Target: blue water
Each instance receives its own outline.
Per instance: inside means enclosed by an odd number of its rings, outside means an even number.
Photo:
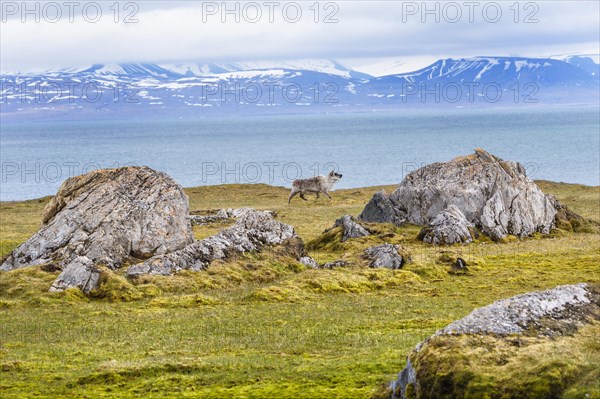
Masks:
[[[264,183],[286,186],[296,177],[306,177],[325,172],[333,166],[344,175],[337,187],[344,188],[399,183],[405,174],[424,164],[448,160],[456,156],[472,153],[474,148],[481,147],[502,158],[523,162],[532,178],[595,185],[600,185],[600,116],[597,108],[581,109],[500,110],[460,110],[432,112],[273,116],[215,119],[63,122],[43,122],[1,125],[0,154],[2,168],[0,200],[24,200],[54,194],[64,179],[93,169],[129,165],[145,165],[166,172],[185,187],[226,183]]]

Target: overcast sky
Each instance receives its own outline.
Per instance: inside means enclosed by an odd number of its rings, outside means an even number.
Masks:
[[[118,16],[109,8],[114,2],[80,2],[70,10],[61,1],[55,3],[41,2],[29,4],[27,14],[19,2],[2,1],[2,22],[0,26],[0,65],[3,71],[21,70],[26,71],[94,63],[147,62],[167,63],[193,61],[216,62],[313,58],[337,59],[351,66],[370,64],[382,59],[389,61],[401,60],[411,66],[421,66],[437,58],[485,55],[546,56],[569,53],[599,54],[600,1],[576,1],[520,2],[518,15],[513,1],[477,2],[428,2],[429,14],[425,14],[421,2],[370,2],[352,1],[320,2],[317,15],[313,1],[292,3],[284,1],[244,3],[230,2],[227,7],[234,12],[225,14],[221,2],[169,2],[147,1],[120,3]],[[97,15],[96,4],[101,4],[102,16]],[[122,21],[130,14],[129,23]],[[59,4],[61,16],[56,13]],[[84,5],[87,13],[82,17]]]

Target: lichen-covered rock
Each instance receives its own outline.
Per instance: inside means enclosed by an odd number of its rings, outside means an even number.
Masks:
[[[437,215],[436,215],[430,223],[422,229],[419,234],[418,238],[427,243],[438,245],[447,245],[457,243],[470,243],[473,239],[470,228],[474,228],[473,224],[468,221],[458,207],[451,205]]]
[[[516,162],[505,161],[480,149],[476,149],[474,154],[456,158],[448,162],[439,162],[428,165],[409,174],[387,199],[381,194],[373,198],[361,215],[362,220],[368,222],[389,222],[396,223],[403,221],[419,225],[427,225],[439,214],[452,205],[456,206],[468,221],[494,240],[500,239],[510,234],[521,237],[530,235],[535,232],[548,233],[554,225],[554,219],[557,212],[550,198],[543,193],[532,180],[528,178],[522,165]]]
[[[391,384],[392,398],[406,398],[407,390],[412,390],[411,398],[428,397],[436,397],[437,388],[422,385],[421,379],[427,377],[430,382],[431,373],[441,376],[451,375],[452,370],[436,367],[433,371],[422,368],[424,364],[436,364],[436,359],[420,358],[427,350],[430,343],[436,347],[442,345],[441,337],[475,336],[497,338],[505,341],[511,336],[532,336],[536,339],[552,341],[565,334],[570,335],[586,324],[600,321],[600,287],[581,283],[581,284],[561,286],[544,291],[528,293],[497,301],[487,306],[475,310],[465,317],[450,324],[416,346],[408,357],[406,367],[400,373],[397,380]],[[446,389],[452,389],[453,382],[446,377],[445,384]],[[454,342],[449,350],[456,351],[460,350]],[[506,363],[506,352],[498,355]],[[473,376],[477,370],[473,370],[465,374]],[[481,352],[489,352],[490,348],[481,348]],[[460,384],[466,385],[468,381],[461,380]],[[458,358],[466,356],[456,353]],[[443,350],[437,353],[447,353]]]
[[[206,269],[213,260],[226,258],[232,254],[258,250],[266,245],[276,245],[296,236],[293,227],[275,220],[270,212],[251,210],[240,216],[235,225],[224,229],[218,234],[193,243],[179,250],[166,254],[154,256],[142,263],[130,266],[127,271],[128,276],[132,277],[143,274],[171,275],[181,270],[189,270],[200,271]]]
[[[386,244],[375,246],[365,249],[365,256],[369,261],[370,267],[377,268],[400,269],[405,265],[406,261],[400,253],[401,249],[398,245]]]
[[[253,208],[249,207],[241,207],[239,208],[233,208],[221,209],[217,214],[218,217],[227,218],[234,218],[236,219],[246,215],[248,213],[257,211]],[[269,210],[264,210],[261,212],[265,212],[269,214],[273,217],[277,216],[276,212]]]
[[[88,273],[92,274],[90,264],[118,268],[125,259],[143,259],[180,249],[193,242],[191,227],[187,218],[189,213],[188,198],[181,187],[166,174],[144,167],[123,167],[125,168],[98,170],[66,180],[44,210],[42,227],[31,238],[14,250],[0,267],[3,271],[52,262],[64,271],[53,286],[53,291],[73,286],[80,286]],[[98,279],[93,277],[81,287],[87,289],[97,283]]]
[[[547,316],[555,316],[568,311],[571,306],[579,306],[590,304],[591,300],[588,293],[586,284],[576,284],[557,287],[546,291],[532,292],[497,301],[489,305],[475,310],[465,317],[446,326],[437,334],[485,334],[506,335],[523,333],[526,329],[537,321]],[[567,318],[565,322],[574,321]]]
[[[336,220],[334,227],[342,227],[343,232],[341,241],[344,242],[351,238],[357,238],[370,235],[370,234],[366,229],[356,222],[355,222],[351,216],[347,214]]]

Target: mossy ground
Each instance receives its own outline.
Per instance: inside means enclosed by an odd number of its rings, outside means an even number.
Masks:
[[[350,262],[352,266],[331,270],[311,270],[273,250],[239,256],[227,262],[218,262],[202,273],[183,272],[173,277],[146,276],[130,282],[119,272],[103,271],[103,286],[88,297],[75,290],[51,294],[46,290],[59,272],[47,272],[35,267],[0,274],[0,398],[43,397],[150,397],[263,398],[308,397],[366,398],[380,395],[403,367],[406,356],[416,344],[447,323],[495,300],[524,292],[579,282],[600,282],[600,237],[597,231],[574,233],[556,231],[551,235],[494,243],[482,238],[469,246],[433,247],[417,242],[418,226],[372,225],[373,236],[338,243],[335,230],[329,235],[320,234],[344,213],[358,214],[374,192],[383,187],[334,191],[332,202],[325,198],[314,201],[295,200],[288,206],[286,189],[262,185],[228,185],[187,189],[191,211],[247,206],[278,211],[279,219],[294,226],[309,248],[309,253],[321,263],[341,258]],[[16,203],[0,203],[0,256],[6,255],[38,229],[43,207],[49,198]],[[600,188],[540,181],[543,190],[556,195],[564,203],[587,218],[600,222]],[[399,271],[367,269],[361,255],[366,247],[383,242],[398,243],[408,250],[413,261]],[[563,387],[565,397],[581,397],[586,394],[599,395],[592,373]],[[467,260],[467,272],[454,275],[447,260],[456,256]],[[227,224],[193,227],[197,238],[209,236]],[[600,354],[597,342],[587,346],[587,361],[597,364]]]

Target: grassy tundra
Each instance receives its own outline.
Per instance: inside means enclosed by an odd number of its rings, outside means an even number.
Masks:
[[[310,398],[366,398],[384,395],[386,384],[397,376],[411,347],[444,325],[494,300],[524,292],[579,282],[600,282],[600,236],[596,227],[576,228],[577,232],[556,230],[550,235],[518,240],[510,237],[500,244],[483,239],[468,245],[443,248],[425,245],[416,240],[419,227],[372,226],[375,235],[339,243],[338,231],[322,234],[343,213],[358,214],[378,187],[334,191],[333,200],[299,201],[286,205],[287,189],[262,185],[229,185],[187,189],[192,212],[243,206],[276,210],[281,221],[293,225],[308,246],[310,254],[321,263],[340,258],[350,261],[353,266],[331,270],[310,270],[273,250],[240,256],[225,263],[213,263],[205,273],[184,272],[174,277],[147,276],[131,282],[118,273],[105,271],[101,288],[88,297],[75,290],[52,294],[46,291],[59,271],[26,268],[0,274],[0,398],[45,397],[99,397]],[[582,331],[584,347],[566,344],[537,351],[541,358],[520,354],[499,378],[509,382],[518,370],[535,380],[535,367],[561,374],[568,367],[564,385],[556,392],[565,397],[600,397],[598,325]],[[47,198],[38,200],[0,204],[0,256],[4,256],[38,229]],[[553,194],[573,210],[594,221],[600,223],[600,188],[538,181],[542,191]],[[360,256],[365,247],[384,242],[399,243],[410,251],[413,261],[400,271],[366,269]],[[470,265],[468,274],[451,274],[446,260],[460,254]],[[227,223],[193,228],[198,239],[215,233]]]

